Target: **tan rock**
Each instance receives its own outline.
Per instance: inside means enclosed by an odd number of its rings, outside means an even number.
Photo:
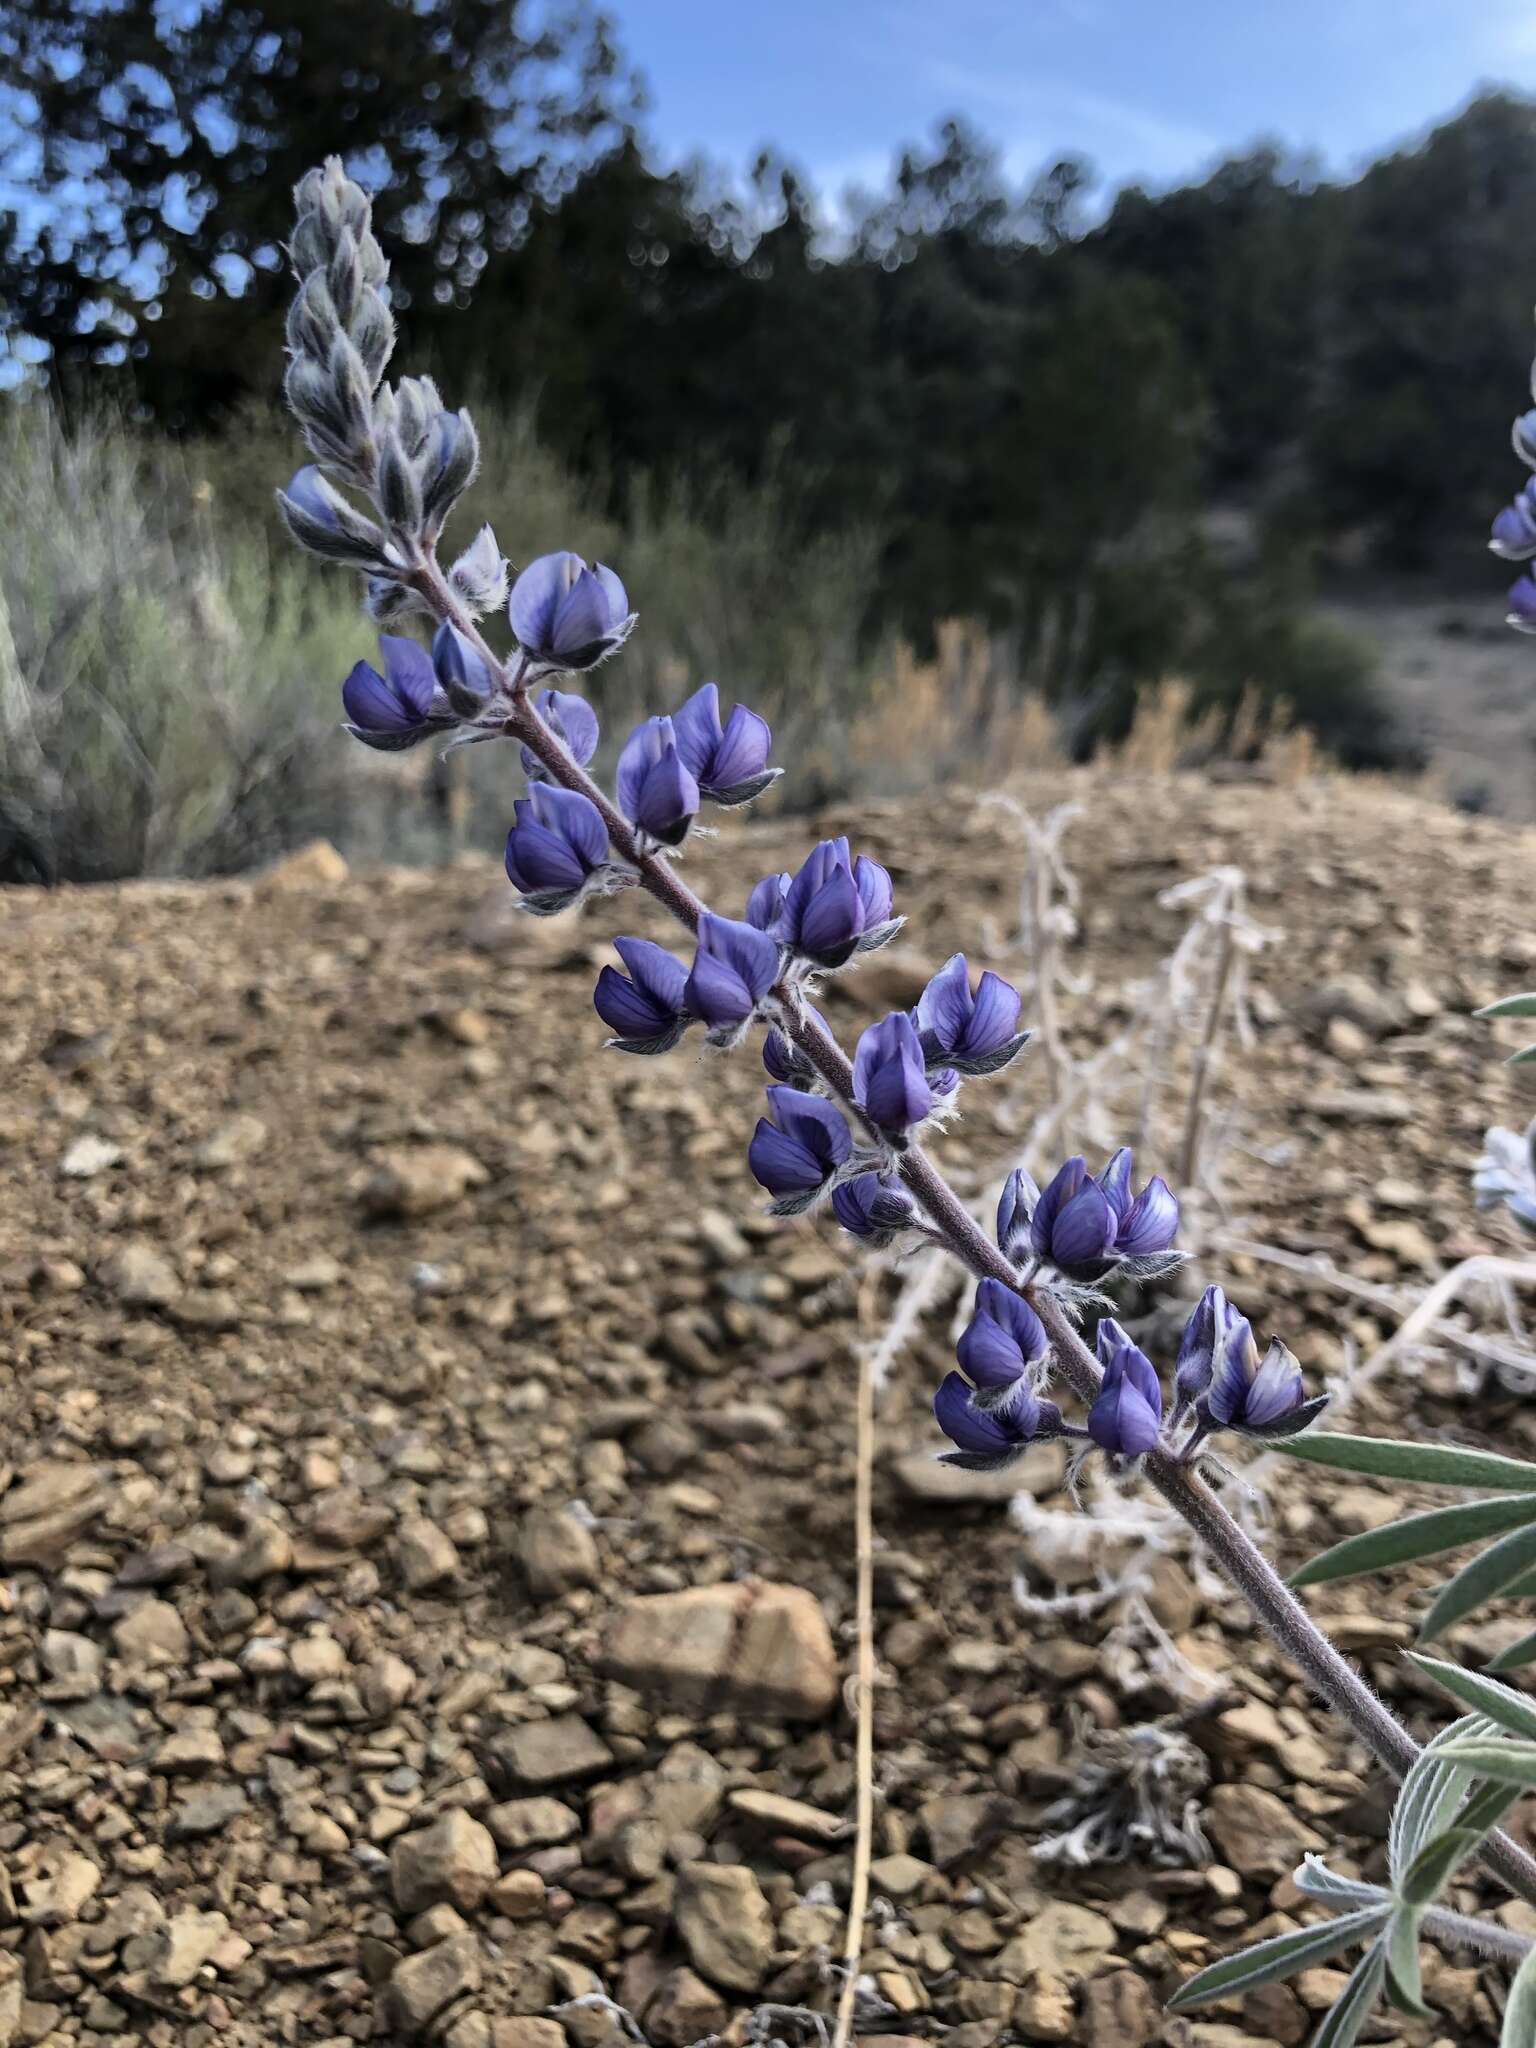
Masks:
[[[1114,2043],[1116,2048],[1147,2048],[1161,2032],[1164,2016],[1158,2000],[1144,1978],[1130,1969],[1116,1969],[1092,1979],[1083,1988],[1084,2037],[1088,2043]]]
[[[517,1538],[518,1553],[529,1587],[536,1599],[553,1599],[577,1587],[596,1585],[599,1574],[599,1554],[591,1530],[570,1510],[535,1510],[524,1516]]]
[[[748,1580],[644,1597],[631,1603],[614,1622],[603,1660],[611,1674],[639,1690],[658,1693],[684,1706],[816,1720],[831,1711],[839,1692],[837,1663],[825,1617],[813,1596],[797,1587]]]
[[[729,2019],[729,2008],[717,1991],[684,1965],[669,1971],[644,2009],[643,2023],[647,2038],[662,2048],[689,2048],[706,2037],[722,2033]]]
[[[492,1807],[486,1815],[486,1822],[497,1842],[511,1852],[520,1854],[535,1848],[558,1845],[576,1838],[582,1830],[581,1818],[572,1808],[551,1796],[537,1796],[506,1802]]]
[[[676,1930],[693,1966],[705,1977],[727,1989],[745,1993],[756,1992],[766,1972],[773,1949],[773,1923],[768,1904],[752,1871],[744,1867],[697,1862],[684,1865],[678,1873],[673,1909]]]
[[[402,1580],[408,1591],[417,1592],[439,1585],[457,1572],[460,1562],[458,1549],[443,1530],[425,1517],[409,1517],[401,1523],[395,1542]]]
[[[154,1246],[142,1240],[132,1240],[115,1249],[103,1262],[99,1270],[100,1283],[126,1307],[163,1308],[175,1300],[182,1290],[182,1284],[173,1266]]]
[[[403,1913],[414,1914],[443,1900],[466,1911],[477,1907],[496,1880],[499,1868],[494,1841],[485,1826],[461,1809],[452,1807],[430,1826],[398,1837],[391,1848],[391,1882],[396,1904]]]
[[[243,1163],[255,1157],[265,1149],[269,1135],[267,1125],[259,1118],[247,1112],[240,1112],[227,1119],[199,1143],[193,1153],[193,1163],[201,1171],[221,1171]]]
[[[224,1913],[188,1908],[173,1915],[164,1925],[159,1935],[160,1951],[149,1966],[152,1981],[164,1988],[178,1988],[190,1984],[229,1934],[229,1921]]]
[[[397,1963],[389,1981],[389,2001],[395,2020],[407,2034],[421,2034],[455,1998],[478,1990],[483,1980],[483,1967],[478,1938],[471,1932],[452,1937]]]
[[[591,1777],[612,1765],[613,1755],[606,1742],[578,1715],[566,1714],[504,1730],[493,1739],[493,1752],[510,1777],[523,1785],[538,1786]]]
[[[114,1624],[112,1634],[118,1655],[128,1663],[142,1667],[177,1664],[185,1661],[190,1651],[190,1638],[179,1613],[169,1602],[152,1598],[142,1601]]]
[[[391,1149],[374,1154],[374,1170],[360,1195],[364,1209],[376,1217],[410,1219],[429,1215],[460,1200],[470,1189],[486,1184],[491,1176],[481,1162],[464,1149],[439,1144]]]
[[[1235,1783],[1216,1787],[1208,1798],[1208,1830],[1226,1862],[1243,1876],[1276,1878],[1290,1873],[1306,1850],[1323,1848],[1322,1839],[1281,1799],[1263,1788]]]

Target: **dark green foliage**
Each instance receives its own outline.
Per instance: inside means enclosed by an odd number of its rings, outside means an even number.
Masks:
[[[34,0],[0,22],[0,60],[37,95],[40,159],[5,166],[39,200],[0,218],[0,328],[48,341],[60,380],[126,358],[138,401],[160,422],[208,430],[278,387],[281,250],[292,182],[337,147],[382,191],[376,215],[395,267],[404,346],[449,389],[536,414],[540,438],[621,522],[637,495],[794,479],[792,517],[803,540],[877,526],[886,538],[861,629],[924,639],[946,615],[983,620],[1095,736],[1125,728],[1139,684],[1180,673],[1201,705],[1235,705],[1250,687],[1284,701],[1348,763],[1390,765],[1400,759],[1358,645],[1309,617],[1314,559],[1476,560],[1488,511],[1508,493],[1505,433],[1528,351],[1536,117],[1530,102],[1495,93],[1350,185],[1324,185],[1310,161],[1261,145],[1181,191],[1125,191],[1091,230],[1083,225],[1087,167],[1063,158],[1023,192],[1008,185],[995,151],[954,121],[902,162],[833,247],[818,237],[816,201],[786,163],[765,153],[742,192],[702,168],[660,173],[638,139],[636,85],[586,0],[552,18],[508,0],[217,0],[184,14],[140,0],[103,0],[81,40],[75,0]],[[134,260],[159,239],[168,266],[150,319]],[[91,165],[104,202],[88,209],[61,200],[68,168]]]

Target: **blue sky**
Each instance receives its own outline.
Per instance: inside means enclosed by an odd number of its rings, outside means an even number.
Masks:
[[[1536,0],[1086,0],[610,0],[627,50],[648,78],[654,105],[648,126],[669,158],[702,152],[739,170],[764,141],[782,145],[830,197],[850,184],[881,184],[897,144],[923,139],[943,114],[961,111],[1002,146],[1009,170],[1022,179],[1061,150],[1089,155],[1107,183],[1180,181],[1218,155],[1265,134],[1318,150],[1331,170],[1347,170],[1457,107],[1479,82],[1500,81],[1536,91]]]

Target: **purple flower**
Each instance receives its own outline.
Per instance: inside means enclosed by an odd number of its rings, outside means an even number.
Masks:
[[[953,1090],[956,1077],[941,1072],[929,1079],[915,1026],[907,1012],[893,1012],[861,1034],[854,1054],[854,1098],[873,1124],[888,1137],[898,1138],[930,1114],[939,1096]]]
[[[717,684],[708,681],[674,714],[673,721],[678,752],[698,784],[702,794],[722,807],[744,805],[767,789],[783,770],[767,768],[772,730],[760,716],[738,703],[722,727]]]
[[[1489,545],[1494,553],[1504,559],[1514,561],[1524,560],[1536,554],[1536,478],[1529,480],[1512,501],[1497,515],[1492,524]]]
[[[1088,1433],[1101,1448],[1115,1456],[1135,1459],[1153,1448],[1159,1439],[1163,1398],[1156,1372],[1147,1358],[1112,1318],[1104,1317],[1097,1327],[1097,1351],[1105,1370],[1101,1388],[1087,1415]]]
[[[953,1452],[941,1453],[941,1461],[970,1470],[997,1470],[1017,1457],[1028,1444],[1064,1434],[1060,1412],[1053,1403],[1038,1399],[1025,1383],[1021,1394],[1007,1410],[988,1410],[976,1406],[971,1388],[958,1372],[948,1373],[932,1401],[938,1427],[959,1447]]]
[[[535,783],[526,798],[514,801],[515,823],[507,838],[505,864],[510,881],[523,893],[524,907],[540,915],[549,915],[574,903],[591,877],[607,864],[608,833],[595,806],[583,795],[550,784]]]
[[[600,564],[589,568],[579,556],[566,551],[539,557],[517,576],[507,604],[514,637],[539,673],[570,672],[592,668],[623,644],[635,624],[623,585],[614,572]]]
[[[607,1042],[613,1048],[636,1054],[657,1054],[671,1049],[680,1039],[688,1021],[685,991],[688,976],[683,964],[651,940],[621,936],[613,942],[629,972],[627,977],[609,965],[602,968],[594,993],[594,1006],[616,1035]]]
[[[453,709],[462,716],[473,717],[483,710],[495,683],[490,668],[470,639],[449,623],[443,622],[433,634],[431,660],[437,683]]]
[[[774,1198],[773,1213],[788,1215],[801,1213],[810,1206],[852,1154],[852,1135],[840,1111],[820,1097],[788,1087],[774,1086],[767,1090],[772,1119],[760,1119],[748,1147],[748,1164],[756,1179]]]
[[[956,952],[927,984],[917,1004],[916,1021],[925,1058],[933,1064],[944,1060],[962,1075],[988,1075],[1007,1065],[1023,1047],[1030,1034],[1016,1030],[1021,1001],[1017,990],[990,971],[983,971],[973,994],[965,954]]]
[[[766,931],[774,930],[783,912],[784,900],[791,883],[791,878],[786,872],[762,878],[753,888],[749,896],[745,914],[747,921]]]
[[[581,696],[547,687],[535,693],[534,705],[542,721],[562,743],[579,766],[586,766],[596,751],[600,735],[599,722],[591,706]],[[531,779],[542,779],[548,774],[545,765],[525,744],[521,749],[522,766]]]
[[[1261,1361],[1249,1322],[1240,1315],[1231,1315],[1220,1355],[1208,1387],[1195,1406],[1201,1435],[1222,1428],[1257,1437],[1285,1437],[1303,1431],[1327,1405],[1327,1394],[1307,1401],[1299,1363],[1283,1343],[1275,1338]]]
[[[1507,593],[1508,610],[1506,623],[1520,632],[1536,633],[1536,576],[1528,572],[1517,579]]]
[[[885,1245],[913,1219],[913,1204],[899,1181],[892,1176],[868,1172],[841,1183],[832,1190],[831,1207],[839,1223],[853,1235],[878,1248]]]
[[[678,845],[685,838],[700,803],[699,786],[678,752],[671,718],[661,715],[644,721],[628,738],[617,763],[616,788],[620,808],[628,819],[651,838],[665,845]]]
[[[342,689],[347,731],[361,742],[379,751],[401,751],[456,725],[457,721],[439,695],[432,661],[420,644],[397,635],[380,635],[379,645],[383,672],[360,660],[346,677]]]
[[[1132,1156],[1128,1148],[1120,1148],[1096,1178],[1090,1178],[1081,1155],[1067,1161],[1038,1196],[1033,1196],[1033,1184],[1022,1171],[1010,1177],[999,1212],[999,1243],[1013,1257],[1021,1247],[1023,1213],[1027,1204],[1030,1248],[1037,1259],[1050,1262],[1071,1279],[1097,1280],[1115,1265],[1134,1260],[1136,1270],[1147,1275],[1164,1269],[1177,1258],[1169,1252],[1180,1221],[1177,1201],[1161,1177],[1154,1177],[1133,1200],[1130,1189]]]
[[[764,1067],[774,1080],[799,1087],[807,1087],[814,1081],[816,1069],[797,1045],[776,1026],[767,1031],[762,1054]],[[805,1005],[805,1013],[826,1031],[825,1020],[813,1006]]]
[[[902,920],[891,918],[892,892],[888,871],[863,856],[851,861],[846,837],[820,842],[785,889],[773,930],[798,956],[827,969],[843,965],[855,951],[870,951],[893,938]],[[771,897],[762,882],[752,894],[758,915],[762,915]]]
[[[1175,1402],[1173,1414],[1174,1421],[1207,1390],[1231,1328],[1243,1319],[1232,1309],[1220,1285],[1208,1286],[1185,1323],[1175,1364],[1174,1380]]]
[[[757,1005],[777,978],[781,953],[776,941],[749,923],[729,920],[706,911],[700,918],[695,961],[685,989],[688,1012],[709,1027],[710,1040],[721,1045],[735,1043]]]
[[[974,1315],[957,1344],[958,1362],[978,1392],[978,1405],[987,1408],[1003,1405],[1034,1380],[1049,1353],[1049,1342],[1039,1318],[1021,1295],[994,1278],[985,1278],[978,1285]]]

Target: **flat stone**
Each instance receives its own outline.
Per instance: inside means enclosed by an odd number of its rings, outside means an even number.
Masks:
[[[247,1112],[239,1112],[223,1122],[197,1145],[193,1153],[193,1165],[202,1171],[222,1171],[243,1163],[255,1157],[265,1149],[268,1138],[268,1127],[261,1119]]]
[[[769,1905],[752,1871],[744,1866],[696,1862],[685,1864],[678,1872],[674,1903],[674,1924],[690,1961],[700,1974],[726,1989],[750,1994],[760,1987],[773,1951],[774,1929]]]
[[[191,1639],[176,1608],[168,1602],[150,1598],[139,1603],[113,1625],[113,1639],[118,1655],[128,1663],[143,1667],[184,1663],[189,1653]]]
[[[793,1586],[748,1580],[643,1597],[630,1603],[616,1619],[602,1658],[607,1672],[639,1690],[656,1693],[687,1707],[799,1719],[819,1719],[831,1711],[838,1697],[838,1666],[825,1616],[812,1594]]]
[[[471,1189],[487,1184],[491,1175],[478,1159],[460,1147],[428,1145],[415,1148],[392,1148],[375,1154],[372,1175],[362,1189],[361,1200],[366,1212],[378,1218],[411,1219],[429,1215],[458,1201]]]
[[[530,1849],[558,1845],[576,1838],[582,1831],[582,1818],[570,1807],[550,1796],[537,1796],[506,1802],[492,1807],[486,1815],[486,1822],[497,1842],[512,1853],[522,1853]]]
[[[20,1918],[32,1925],[45,1928],[69,1924],[78,1919],[81,1909],[96,1893],[102,1881],[102,1870],[92,1859],[57,1842],[44,1851],[37,1874],[24,1880],[21,1887],[24,1903],[20,1908]]]
[[[174,1733],[161,1743],[150,1767],[159,1775],[197,1777],[222,1768],[225,1762],[224,1746],[216,1730],[209,1728],[191,1728]]]
[[[131,1240],[116,1248],[102,1263],[98,1275],[103,1286],[125,1307],[164,1308],[176,1299],[182,1290],[181,1282],[173,1266],[154,1246],[142,1240]]]
[[[456,1574],[460,1563],[459,1552],[451,1539],[433,1522],[420,1516],[408,1518],[401,1523],[397,1538],[397,1552],[402,1580],[408,1591],[417,1592],[439,1585]]]
[[[1095,1973],[1099,1959],[1117,1946],[1117,1933],[1112,1923],[1102,1914],[1073,1902],[1054,1900],[1031,1917],[1007,1944],[994,1965],[999,1975],[1012,1982],[1027,1982],[1032,1977],[1049,1978],[1071,1985]]]
[[[521,1724],[496,1734],[491,1745],[495,1758],[511,1779],[526,1786],[548,1785],[592,1777],[613,1765],[613,1754],[606,1742],[578,1714],[564,1714],[546,1720]]]
[[[149,1964],[151,1979],[164,1988],[178,1988],[190,1984],[231,1931],[225,1913],[188,1908],[175,1914],[165,1922],[159,1936],[160,1952]]]
[[[247,1808],[248,1800],[242,1786],[230,1784],[211,1787],[188,1796],[174,1812],[169,1825],[169,1833],[173,1839],[199,1838],[219,1832]]]
[[[832,1843],[845,1839],[853,1830],[853,1823],[848,1819],[828,1813],[803,1801],[749,1787],[733,1789],[727,1796],[727,1804],[732,1811],[768,1831],[817,1842]]]
[[[1282,1799],[1261,1787],[1235,1783],[1216,1786],[1208,1797],[1207,1828],[1225,1863],[1248,1878],[1277,1878],[1289,1874],[1307,1849],[1323,1849],[1325,1843]]]
[[[693,2044],[724,2031],[730,2016],[729,2007],[719,1993],[685,1965],[668,1971],[642,2013],[646,2038],[661,2048],[693,2048]]]
[[[517,1537],[517,1552],[530,1590],[536,1599],[553,1599],[575,1588],[596,1585],[599,1575],[599,1554],[591,1530],[570,1510],[534,1510],[524,1516]]]

